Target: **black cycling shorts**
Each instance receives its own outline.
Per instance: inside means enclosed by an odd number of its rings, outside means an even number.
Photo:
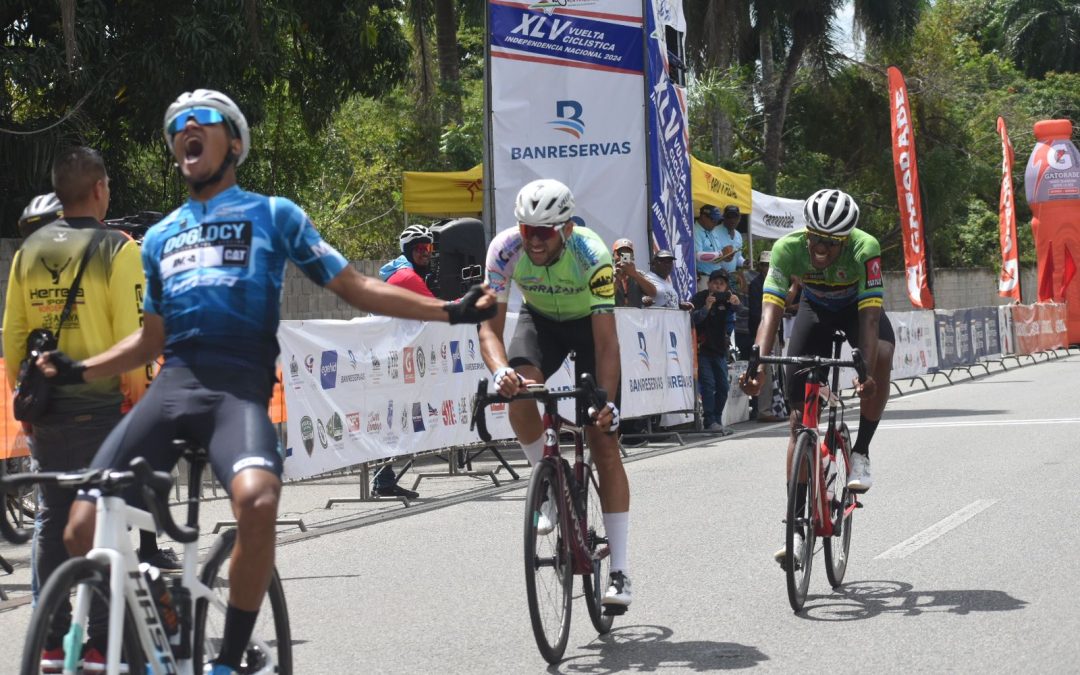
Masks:
[[[804,298],[800,303],[788,341],[786,354],[794,356],[813,355],[832,358],[832,337],[835,331],[840,330],[846,335],[848,344],[854,348],[858,346],[859,325],[857,304],[853,303],[844,309],[833,311],[812,304]],[[806,373],[795,375],[801,367],[785,366],[785,387],[790,410],[801,412],[805,390]],[[895,345],[895,336],[888,317],[883,310],[879,324],[879,339]]]
[[[555,321],[532,311],[523,305],[507,353],[510,366],[515,369],[522,365],[531,365],[540,369],[546,382],[559,370],[571,349],[576,353],[574,380],[575,384],[582,373],[590,373],[596,378],[595,348],[591,316],[569,321]]]
[[[167,367],[159,372],[146,394],[109,435],[97,453],[91,467],[125,469],[133,458],[144,455],[155,470],[170,472],[180,458],[172,440],[185,439],[206,449],[214,474],[228,492],[234,476],[244,469],[257,468],[272,472],[280,478],[283,470],[278,438],[267,412],[274,382],[273,375],[265,370],[193,369],[182,367]]]

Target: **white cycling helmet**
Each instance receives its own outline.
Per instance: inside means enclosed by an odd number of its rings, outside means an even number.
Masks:
[[[804,213],[807,230],[813,232],[835,237],[848,237],[859,221],[859,209],[854,199],[849,195],[837,189],[823,189],[816,192],[807,199],[804,205]]]
[[[400,234],[399,241],[401,252],[405,253],[406,245],[413,242],[422,241],[433,242],[433,237],[431,232],[426,226],[416,224],[407,226]]]
[[[236,162],[237,167],[243,163],[248,155],[250,147],[250,133],[247,121],[237,105],[226,95],[218,91],[206,89],[198,89],[192,92],[183,92],[168,108],[163,119],[163,129],[165,140],[171,153],[173,149],[173,139],[168,130],[169,122],[184,109],[196,107],[207,107],[218,111],[228,120],[234,130],[239,136],[242,144],[242,148]]]
[[[574,214],[575,203],[573,195],[569,188],[558,180],[550,179],[538,179],[527,184],[518,192],[514,213],[517,220],[523,224],[533,226],[546,226],[555,227],[566,223]]]
[[[36,229],[63,216],[63,207],[54,192],[34,197],[21,214],[18,223],[19,229],[28,228]]]

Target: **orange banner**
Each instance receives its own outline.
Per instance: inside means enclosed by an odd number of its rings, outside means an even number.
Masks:
[[[894,172],[904,243],[905,269],[908,295],[915,308],[934,309],[934,300],[929,287],[925,248],[925,233],[919,189],[915,149],[907,91],[902,74],[897,68],[890,66],[888,72],[890,95],[892,142]]]
[[[1068,344],[1066,317],[1066,305],[1059,303],[1040,303],[1033,305],[1015,305],[1011,307],[1013,319],[1013,330],[1015,338],[1015,354],[1028,354],[1062,348]]]
[[[1002,263],[999,279],[998,296],[1013,298],[1016,303],[1021,302],[1021,295],[1017,243],[1017,234],[1015,212],[1015,201],[1013,189],[1012,168],[1014,161],[1014,151],[1009,139],[1004,119],[1000,116],[997,121],[997,129],[1002,141],[1002,178],[999,201],[999,222]]]

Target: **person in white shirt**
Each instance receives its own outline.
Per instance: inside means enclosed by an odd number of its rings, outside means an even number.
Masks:
[[[642,298],[644,307],[680,309],[688,310],[694,308],[690,302],[681,302],[673,285],[668,281],[674,265],[675,259],[674,255],[667,249],[661,249],[654,254],[650,266],[650,271],[643,273],[647,280],[652,283],[656,290],[655,295]]]

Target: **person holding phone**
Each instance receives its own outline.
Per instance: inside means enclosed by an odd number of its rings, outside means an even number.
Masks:
[[[613,244],[613,257],[615,269],[615,307],[643,308],[645,297],[655,297],[657,289],[653,282],[636,267],[633,241],[627,238],[620,238]]]
[[[696,293],[692,299],[694,309],[691,313],[691,318],[697,330],[698,338],[698,377],[704,412],[704,429],[723,436],[730,435],[732,431],[722,425],[722,418],[728,395],[729,384],[727,358],[729,342],[727,326],[730,314],[741,304],[738,297],[730,290],[727,272],[720,268],[710,273],[707,288]]]

